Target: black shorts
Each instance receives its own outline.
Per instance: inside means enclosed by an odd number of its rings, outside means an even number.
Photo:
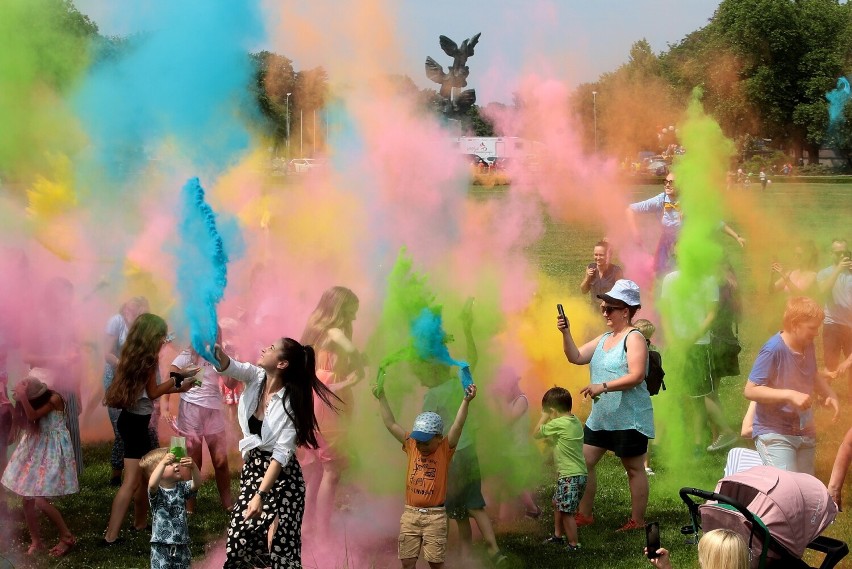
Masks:
[[[584,426],[584,444],[612,451],[618,458],[630,458],[643,455],[647,452],[649,438],[635,429],[610,431],[602,430],[596,431]]]
[[[153,450],[148,430],[150,421],[151,415],[140,415],[128,412],[127,410],[122,410],[117,420],[117,428],[124,445],[124,459],[141,459],[144,455]]]
[[[450,465],[448,476],[448,485],[445,505],[448,517],[456,520],[469,518],[469,510],[476,509],[484,509],[486,504],[481,491],[481,473],[477,454],[474,444],[455,452]]]
[[[711,348],[710,344],[694,344],[687,349],[683,375],[686,388],[687,395],[691,397],[703,397],[709,395],[714,392],[714,368],[711,353]]]
[[[3,447],[0,451],[5,452],[5,447],[12,442],[9,440],[13,425],[13,406],[10,404],[0,404],[0,447]]]

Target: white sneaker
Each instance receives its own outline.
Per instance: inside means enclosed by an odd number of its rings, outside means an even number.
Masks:
[[[720,434],[715,440],[712,444],[707,447],[707,451],[714,452],[726,448],[735,444],[738,439],[738,436],[732,432],[728,434]]]

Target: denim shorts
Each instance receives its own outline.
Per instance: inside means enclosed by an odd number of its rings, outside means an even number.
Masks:
[[[770,433],[754,437],[755,446],[764,464],[788,471],[804,473],[814,475],[814,465],[816,441],[815,437],[807,436],[785,435]]]

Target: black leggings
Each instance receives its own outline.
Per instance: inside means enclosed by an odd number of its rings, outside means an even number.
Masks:
[[[240,494],[231,515],[227,539],[225,569],[238,568],[271,567],[275,569],[301,569],[301,528],[305,502],[305,485],[300,466],[294,455],[283,469],[263,506],[260,517],[248,520],[243,520],[243,512],[256,494],[271,461],[271,454],[252,449],[248,453],[241,473]],[[277,514],[279,525],[273,538],[271,552],[268,547],[267,530]]]

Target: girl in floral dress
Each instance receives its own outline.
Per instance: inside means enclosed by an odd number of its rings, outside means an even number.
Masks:
[[[77,493],[79,489],[75,459],[70,437],[65,421],[65,403],[61,396],[36,378],[28,377],[16,385],[14,390],[16,402],[15,416],[22,428],[23,434],[2,477],[2,485],[22,497],[25,520],[31,536],[31,544],[27,553],[31,555],[44,547],[40,534],[37,510],[45,514],[56,527],[59,533],[59,542],[48,552],[56,558],[67,553],[77,542],[67,526],[59,510],[50,502],[51,498]]]

